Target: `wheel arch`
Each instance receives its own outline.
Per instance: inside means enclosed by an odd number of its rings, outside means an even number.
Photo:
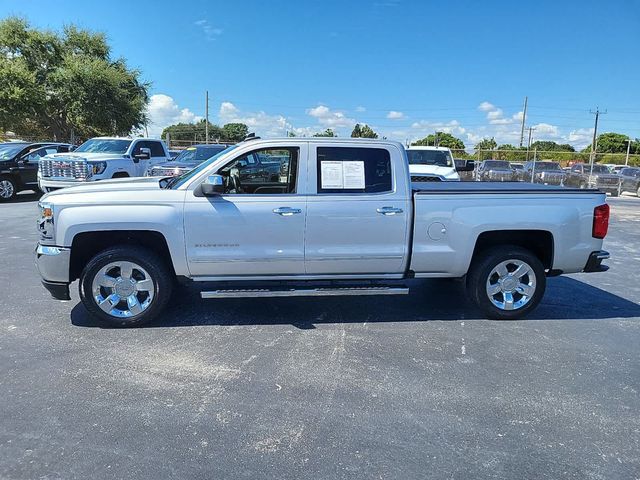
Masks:
[[[90,231],[77,233],[73,238],[71,245],[70,271],[69,273],[70,281],[77,279],[85,266],[96,254],[110,247],[118,245],[131,245],[145,248],[156,254],[167,266],[175,276],[175,270],[167,240],[161,232],[152,230],[111,230],[107,231]]]
[[[532,252],[542,263],[545,269],[550,271],[553,269],[554,253],[554,238],[551,232],[544,230],[495,230],[483,232],[477,237],[472,256],[472,260],[478,257],[480,253],[490,248],[503,245],[509,245],[518,246],[526,249]]]

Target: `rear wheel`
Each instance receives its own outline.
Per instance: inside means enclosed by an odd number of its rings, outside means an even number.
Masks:
[[[521,247],[505,245],[491,248],[480,253],[474,260],[470,269],[467,286],[475,303],[489,319],[512,320],[521,318],[535,308],[543,297],[546,286],[546,279],[543,265],[533,253]]]
[[[6,201],[14,198],[17,192],[17,187],[15,181],[11,177],[7,176],[2,176],[4,177],[0,177],[0,201]]]
[[[86,266],[81,275],[79,285],[81,301],[91,314],[108,323],[117,326],[133,326],[149,322],[163,310],[171,296],[173,280],[170,270],[158,256],[143,248],[128,246],[118,246],[104,251],[95,256]]]

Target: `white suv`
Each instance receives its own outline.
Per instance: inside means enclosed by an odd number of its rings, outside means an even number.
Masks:
[[[47,155],[40,160],[38,172],[38,184],[41,190],[46,192],[87,182],[114,178],[137,177],[144,176],[147,169],[157,164],[166,162],[170,159],[170,155],[163,141],[144,138],[136,138],[99,137],[88,140],[73,152]]]
[[[450,149],[445,147],[425,146],[412,146],[407,149],[407,153],[409,164],[409,169],[412,182],[437,181],[461,181],[456,169],[452,154]]]

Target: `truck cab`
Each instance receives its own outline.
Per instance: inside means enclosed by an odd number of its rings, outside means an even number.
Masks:
[[[407,149],[407,154],[412,182],[441,181],[460,181],[460,177],[456,169],[456,166],[450,149],[446,147],[432,146],[412,146]]]

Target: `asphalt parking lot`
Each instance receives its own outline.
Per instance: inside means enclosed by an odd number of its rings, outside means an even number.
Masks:
[[[467,300],[461,285],[453,280],[416,282],[411,296],[368,298],[200,300],[196,290],[185,290],[159,322],[141,329],[108,329],[94,323],[78,303],[77,286],[73,285],[71,302],[55,302],[41,286],[34,264],[36,196],[21,194],[16,202],[0,205],[0,479],[151,478],[396,478],[514,478],[640,479],[640,198],[611,199],[612,221],[605,247],[612,255],[610,272],[551,278],[542,304],[527,320],[512,322],[484,321]]]

